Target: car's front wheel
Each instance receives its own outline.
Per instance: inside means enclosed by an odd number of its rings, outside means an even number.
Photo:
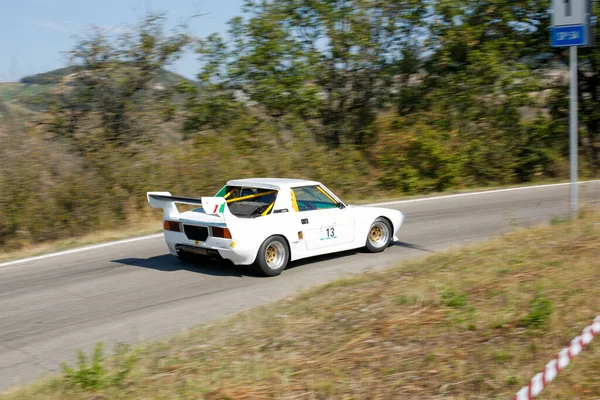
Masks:
[[[289,247],[286,240],[282,236],[274,235],[265,240],[259,249],[255,263],[255,269],[257,273],[266,276],[278,276],[286,267],[290,257]]]
[[[393,238],[392,232],[392,228],[390,222],[384,218],[380,217],[374,221],[369,229],[365,247],[371,252],[381,252],[387,248],[390,244]]]

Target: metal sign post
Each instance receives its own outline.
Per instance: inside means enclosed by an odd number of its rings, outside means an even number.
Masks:
[[[577,56],[578,52],[577,46],[570,46],[570,133],[570,206],[571,218],[577,217],[578,207],[578,121],[578,60]]]
[[[592,5],[591,0],[552,0],[551,47],[570,47],[570,119],[569,123],[570,163],[570,211],[573,218],[577,216],[578,208],[578,83],[578,71],[577,46],[594,46],[594,37],[592,19]]]

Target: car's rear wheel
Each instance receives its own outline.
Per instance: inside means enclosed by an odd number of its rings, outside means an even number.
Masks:
[[[265,240],[259,249],[255,263],[255,269],[257,273],[266,276],[275,276],[280,274],[286,267],[290,257],[289,247],[286,241],[283,237],[276,235],[277,236],[272,236]]]
[[[371,252],[381,252],[390,245],[393,237],[392,232],[392,228],[390,222],[384,218],[380,217],[374,221],[369,229],[365,247]]]

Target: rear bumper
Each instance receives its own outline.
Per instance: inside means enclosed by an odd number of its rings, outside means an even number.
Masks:
[[[248,265],[253,263],[256,257],[257,249],[244,247],[242,244],[235,242],[235,240],[212,237],[208,237],[206,242],[189,240],[184,233],[179,232],[165,231],[165,240],[171,254],[176,255],[180,252],[210,256],[215,256],[232,261],[235,265]]]

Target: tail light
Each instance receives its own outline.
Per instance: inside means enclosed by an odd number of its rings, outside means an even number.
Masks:
[[[231,234],[228,228],[212,227],[212,236],[217,237],[223,238],[230,239],[232,238]]]
[[[180,232],[181,232],[181,227],[179,222],[165,220],[164,223],[164,229],[169,231]]]

